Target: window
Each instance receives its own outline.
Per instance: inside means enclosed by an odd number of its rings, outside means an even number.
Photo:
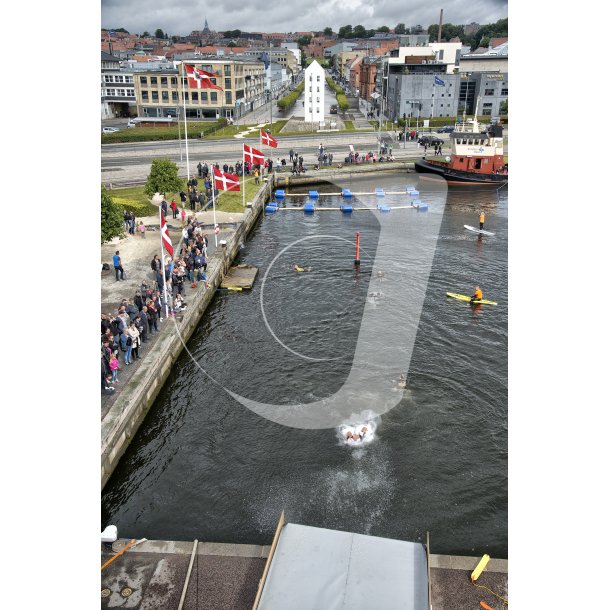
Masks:
[[[227,89],[231,89],[231,80],[232,79],[228,78],[223,79],[225,80],[224,88]]]
[[[160,81],[161,86],[166,87],[168,83],[167,78],[168,77],[162,77],[161,76]]]
[[[217,103],[217,93],[214,91],[213,90],[210,94],[210,99],[211,103]]]
[[[197,91],[191,93],[191,101],[194,103],[198,103],[199,99],[199,95]]]
[[[127,96],[135,97],[135,90],[133,89],[128,89],[127,92]]]
[[[142,101],[144,102],[148,102],[149,100],[149,98],[148,91],[142,91]]]
[[[224,65],[224,75],[226,76],[230,76],[231,74],[231,66],[229,65]]]
[[[155,87],[158,83],[157,82],[157,77],[151,77],[150,80],[151,85],[155,85]]]
[[[320,82],[320,75],[317,75],[317,82]]]
[[[482,112],[482,115],[486,116],[490,116],[492,114],[492,110],[490,109],[486,109],[484,108]]]
[[[162,100],[164,103],[168,103],[169,101],[169,95],[168,91],[162,91]]]
[[[485,91],[484,95],[489,96],[493,96],[494,94],[494,89],[492,88],[486,88]]]
[[[504,96],[508,96],[508,88],[502,88],[501,91],[501,95]]]
[[[146,86],[147,84],[147,77],[145,76],[140,76],[140,83],[142,86]]]
[[[319,115],[320,111],[319,107],[316,107],[316,113],[318,113]]]
[[[225,91],[225,102],[228,104],[232,104],[232,95],[230,91]]]
[[[177,102],[178,100],[178,93],[176,91],[172,91],[172,102]]]
[[[484,103],[483,106],[484,108],[488,108],[492,107],[493,104],[491,103]]]
[[[317,92],[319,93],[320,89],[319,85],[317,88]]]
[[[116,83],[117,82],[122,83],[124,82],[124,77],[121,75],[117,75],[115,78]]]
[[[172,86],[177,86],[177,77],[171,77],[170,82]]]
[[[105,83],[112,83],[113,81],[113,76],[111,75],[105,75],[104,78]]]
[[[152,101],[154,102],[158,102],[159,100],[158,92],[156,91],[152,91]]]
[[[202,91],[201,94],[201,99],[202,103],[205,102],[207,103],[208,99],[208,94],[206,91]]]
[[[116,89],[107,89],[107,95],[110,96],[114,96],[116,95],[115,90]]]
[[[320,100],[318,96],[316,99],[317,104],[318,103],[319,103]]]

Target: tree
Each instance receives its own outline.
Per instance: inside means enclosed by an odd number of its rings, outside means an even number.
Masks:
[[[390,30],[388,26],[382,26],[378,28],[377,29],[378,32],[389,33]]]
[[[155,30],[155,37],[159,39],[161,39],[165,38],[165,35],[162,29],[159,28]]]
[[[351,38],[353,37],[352,32],[352,26],[350,25],[345,25],[347,26],[342,26],[339,30],[338,34],[338,38]]]
[[[176,164],[168,159],[161,158],[153,160],[149,176],[148,176],[144,191],[147,196],[152,197],[155,193],[178,192],[183,188],[182,180],[178,176],[178,168]]]
[[[326,27],[323,31],[324,36],[325,36],[329,37],[333,35],[333,31],[331,27]]]
[[[143,38],[150,37],[150,35],[148,31],[146,31],[140,36]]]
[[[232,47],[237,47],[237,45],[234,41],[230,41],[227,45],[227,47],[234,48]]]
[[[506,115],[508,114],[508,100],[505,100],[501,102],[499,107],[500,111],[501,114]]]
[[[123,216],[121,212],[121,208],[113,202],[112,198],[105,187],[102,184],[101,189],[101,243],[107,242],[115,237],[123,234],[124,227]]]
[[[297,43],[299,47],[303,47],[309,45],[311,41],[312,37],[311,35],[303,35],[297,39]]]
[[[177,43],[178,39],[179,39],[177,35],[176,37],[175,35],[171,37],[171,39],[173,43]]]
[[[490,42],[490,38],[488,37],[482,37],[479,43],[480,48],[481,47],[489,47]]]
[[[394,30],[395,34],[401,35],[405,35],[406,33],[406,27],[404,23],[398,23]]]
[[[362,38],[366,37],[367,33],[366,29],[361,25],[357,25],[353,30],[353,37],[356,38]]]

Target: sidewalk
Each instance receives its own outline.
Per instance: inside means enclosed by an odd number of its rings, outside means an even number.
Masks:
[[[161,240],[159,230],[159,216],[136,218],[136,226],[142,219],[147,227],[146,237],[142,238],[139,234],[133,236],[126,233],[123,238],[116,238],[101,246],[101,263],[107,262],[110,266],[110,270],[101,272],[101,313],[116,315],[121,300],[133,298],[144,280],[149,286],[154,283],[150,262],[155,254],[161,255]],[[123,352],[119,352],[119,370],[118,375],[119,383],[113,385],[115,391],[111,394],[101,394],[101,419],[103,419],[124,386],[139,368],[141,360],[136,360],[132,365],[125,365],[122,356]],[[227,239],[235,230],[235,226],[243,220],[243,213],[232,213],[216,211],[216,220],[221,229],[217,240]],[[167,218],[168,231],[174,248],[174,255],[178,256],[182,230],[180,218],[172,219],[170,214]],[[163,311],[159,331],[150,333],[140,348],[140,357],[145,356],[165,332],[165,311]],[[111,257],[119,250],[126,280],[116,281]],[[189,296],[200,290],[205,290],[205,282],[198,282],[196,288],[192,289],[190,283],[185,283],[184,297],[188,308]],[[213,225],[213,211],[196,212],[197,221],[206,225]],[[213,227],[205,231],[209,239],[208,262],[212,259],[216,251]],[[178,313],[177,320],[182,317]]]

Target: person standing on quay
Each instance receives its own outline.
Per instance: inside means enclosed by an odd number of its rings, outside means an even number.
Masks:
[[[113,257],[113,262],[115,271],[116,281],[124,280],[124,272],[121,261],[118,249]],[[120,278],[118,277],[120,272]]]
[[[485,215],[483,210],[480,211],[479,220],[479,229],[482,230],[484,226],[485,219]]]

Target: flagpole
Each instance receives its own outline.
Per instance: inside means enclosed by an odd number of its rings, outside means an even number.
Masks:
[[[159,205],[160,219],[160,227],[161,249],[161,256],[162,268],[163,284],[165,303],[166,314],[166,318],[170,317],[169,316],[168,309],[167,288],[166,284],[165,263],[164,249],[163,238],[163,231],[161,230],[162,222],[162,209]]]
[[[190,181],[189,161],[188,150],[188,138],[187,127],[186,104],[186,97],[184,89],[184,78],[186,71],[185,65],[186,64],[182,63],[183,69],[183,74],[181,80],[182,88],[182,92],[184,112],[185,134],[185,139],[186,161],[187,177],[187,181]]]
[[[212,178],[213,176],[212,185],[213,212],[214,231],[215,239],[215,246],[217,247],[218,244],[216,228],[217,226],[216,218],[215,201],[215,188],[216,190],[215,184],[216,180],[215,173],[215,163],[212,169]]]
[[[243,143],[242,145],[242,182],[243,200],[243,204],[244,210],[246,205],[245,198],[245,157]]]

